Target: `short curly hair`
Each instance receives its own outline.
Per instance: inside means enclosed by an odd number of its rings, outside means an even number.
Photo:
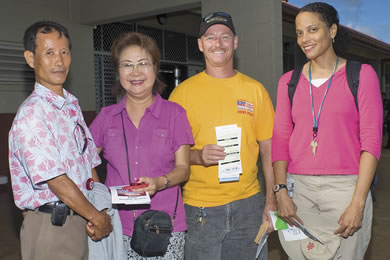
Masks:
[[[298,13],[299,14],[303,12],[310,12],[317,13],[322,21],[324,22],[330,27],[334,24],[339,25],[339,16],[337,10],[332,6],[326,3],[320,2],[315,2],[308,4],[301,8]]]

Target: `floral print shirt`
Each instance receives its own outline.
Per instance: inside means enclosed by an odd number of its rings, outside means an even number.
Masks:
[[[33,210],[47,203],[59,200],[49,188],[48,181],[61,175],[65,174],[75,183],[85,196],[87,196],[86,182],[91,176],[91,168],[96,167],[101,162],[91,135],[84,120],[77,98],[64,89],[64,98],[43,86],[37,83],[32,93],[19,108],[9,134],[9,164],[15,205],[21,209],[29,209]]]

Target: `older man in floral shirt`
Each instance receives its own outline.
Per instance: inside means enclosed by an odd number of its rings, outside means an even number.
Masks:
[[[96,172],[92,171],[100,162],[90,133],[84,121],[77,99],[63,88],[69,69],[71,61],[70,51],[71,47],[69,35],[66,28],[54,22],[45,21],[32,24],[25,32],[24,41],[26,50],[24,54],[27,64],[34,69],[36,84],[32,93],[19,108],[9,135],[9,163],[15,204],[25,212],[20,236],[21,240],[21,251],[23,259],[88,259],[87,233],[96,241],[108,235],[112,231],[111,220],[105,211],[99,211],[87,200],[88,189],[92,188],[91,182],[92,175],[97,180]]]

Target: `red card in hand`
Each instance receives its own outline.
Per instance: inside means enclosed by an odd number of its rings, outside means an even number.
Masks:
[[[140,183],[131,183],[130,186],[125,186],[121,188],[127,190],[131,191],[135,189],[139,189],[143,188],[148,187],[148,183],[143,183],[144,182]]]

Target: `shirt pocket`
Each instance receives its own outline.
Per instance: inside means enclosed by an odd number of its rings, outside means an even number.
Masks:
[[[153,132],[153,136],[152,138],[153,144],[158,143],[165,142],[167,140],[168,136],[168,130],[166,129],[154,129]]]
[[[168,152],[169,149],[168,144],[168,130],[166,129],[154,129],[153,132],[152,136],[152,140],[153,150],[158,151],[158,153],[164,152]]]
[[[106,143],[104,147],[103,148],[107,151],[112,150],[116,150],[120,149],[121,145],[123,142],[123,132],[117,129],[108,129],[108,131],[106,133]]]

